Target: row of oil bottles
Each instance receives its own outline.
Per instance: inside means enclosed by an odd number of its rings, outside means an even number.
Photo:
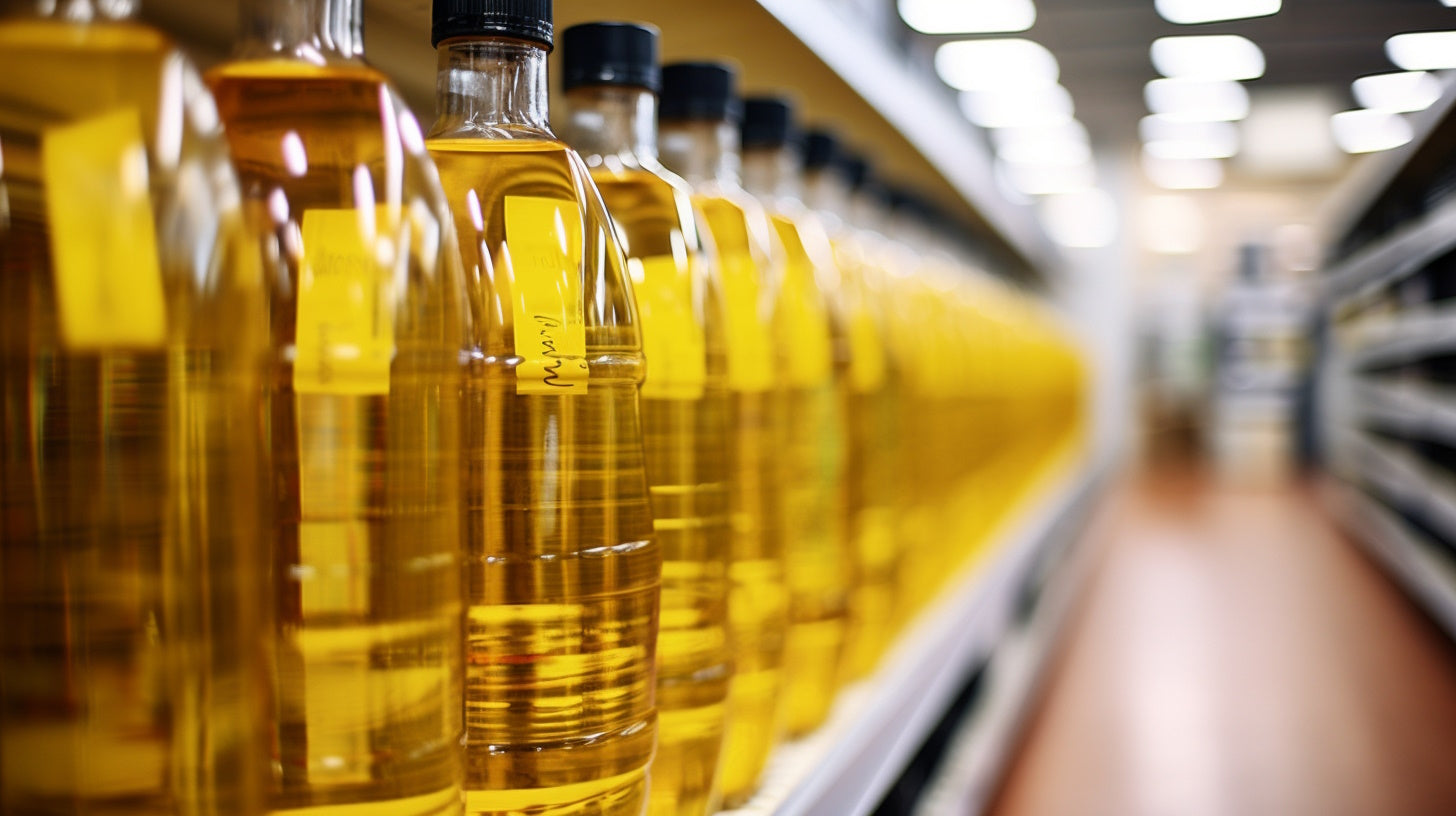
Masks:
[[[580,26],[563,33],[571,149],[551,134],[545,68],[553,37],[550,0],[434,0],[439,116],[427,135],[362,56],[359,1],[251,0],[237,56],[200,79],[164,38],[129,18],[132,3],[53,0],[0,24],[0,285],[3,289],[3,540],[0,556],[0,812],[19,813],[432,814],[697,816],[750,798],[775,744],[818,727],[843,684],[870,673],[901,627],[987,539],[996,519],[1080,431],[1083,369],[1067,337],[1034,301],[971,271],[914,217],[891,222],[826,135],[809,139],[803,165],[789,105],[771,98],[739,102],[731,68],[706,62],[658,67],[655,31],[627,23]]]

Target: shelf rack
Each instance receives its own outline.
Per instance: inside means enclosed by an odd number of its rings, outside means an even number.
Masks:
[[[1327,231],[1331,241],[1324,268],[1318,422],[1330,478],[1321,490],[1332,512],[1366,547],[1371,554],[1432,616],[1456,637],[1456,84],[1451,84],[1438,104],[1414,119],[1418,137],[1403,148],[1368,159],[1333,197],[1335,216]]]
[[[871,156],[887,177],[922,191],[946,207],[975,234],[995,272],[1040,281],[1057,272],[1062,258],[1045,234],[1032,206],[1003,195],[993,176],[990,152],[981,133],[957,112],[954,97],[927,72],[915,70],[894,45],[833,0],[694,0],[685,3],[654,0],[555,0],[557,30],[576,23],[606,19],[650,21],[662,31],[662,59],[726,59],[741,66],[743,88],[749,92],[786,92],[796,99],[806,121],[836,126],[857,149]],[[430,0],[366,0],[366,50],[371,62],[386,72],[423,120],[433,108],[436,61],[429,39]],[[144,0],[142,13],[176,37],[205,66],[226,57],[237,30],[234,4],[171,0]]]

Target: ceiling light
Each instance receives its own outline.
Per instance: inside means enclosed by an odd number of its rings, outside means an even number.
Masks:
[[[1281,7],[1281,0],[1155,0],[1155,8],[1164,19],[1175,24],[1193,24],[1267,16],[1277,13]]]
[[[1229,158],[1237,154],[1239,145],[1236,135],[1233,139],[1216,138],[1208,139],[1169,139],[1148,141],[1143,145],[1148,154],[1159,158],[1172,159],[1216,159]]]
[[[1330,120],[1333,136],[1338,146],[1347,153],[1364,153],[1388,150],[1408,143],[1413,137],[1413,132],[1408,122],[1400,114],[1370,110],[1352,110],[1335,114]]]
[[[998,151],[1006,149],[1010,145],[1025,141],[1043,142],[1060,140],[1065,141],[1089,142],[1088,132],[1082,123],[1074,119],[1067,119],[1053,124],[1038,126],[1001,128],[990,132],[992,141]]]
[[[1139,134],[1142,141],[1147,142],[1166,140],[1238,140],[1238,129],[1232,122],[1222,121],[1205,122],[1185,120],[1158,114],[1144,116],[1139,123]]]
[[[1411,71],[1456,68],[1456,31],[1430,31],[1399,34],[1388,39],[1385,44],[1386,53],[1390,60],[1400,68]]]
[[[1095,182],[1095,170],[1091,164],[1065,165],[1023,165],[997,162],[998,171],[1015,190],[1027,195],[1045,195],[1072,192],[1091,187]]]
[[[1157,186],[1167,189],[1210,189],[1218,187],[1223,181],[1224,172],[1222,163],[1214,159],[1171,159],[1154,156],[1145,151],[1142,158],[1143,169],[1150,182]]]
[[[1005,33],[1024,31],[1032,27],[1036,19],[1036,12],[1032,0],[975,0],[971,3],[964,0],[898,0],[899,14],[906,24],[920,33],[935,34]]]
[[[1090,146],[1086,141],[1062,136],[1049,136],[1041,138],[1029,138],[1007,143],[996,151],[999,159],[1012,164],[1068,165],[1083,164],[1089,162],[1092,157]]]
[[[1365,108],[1390,112],[1414,112],[1424,110],[1439,100],[1443,92],[1442,83],[1432,74],[1422,71],[1409,71],[1374,75],[1357,78],[1352,85],[1352,92],[1357,102]]]
[[[1213,80],[1250,80],[1263,76],[1266,66],[1263,52],[1255,43],[1244,37],[1232,35],[1160,37],[1153,42],[1150,52],[1153,65],[1163,76]]]
[[[1069,92],[1059,84],[1044,87],[1013,90],[968,92],[961,95],[961,105],[965,115],[973,122],[985,128],[1048,126],[1061,125],[1072,118],[1074,107]]]
[[[1054,85],[1059,78],[1059,66],[1053,54],[1043,46],[1030,40],[1014,38],[948,42],[938,48],[934,60],[936,71],[945,83],[958,90],[967,90]]]
[[[1042,213],[1049,235],[1058,243],[1069,248],[1099,248],[1111,245],[1117,238],[1119,226],[1119,211],[1116,203],[1108,193],[1099,189],[1091,188],[1073,192],[1051,195],[1042,202]]]
[[[1151,80],[1145,87],[1145,100],[1152,113],[1186,121],[1233,121],[1245,118],[1249,112],[1249,98],[1246,89],[1237,82],[1174,78]]]

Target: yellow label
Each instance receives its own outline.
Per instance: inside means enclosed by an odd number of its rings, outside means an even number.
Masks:
[[[862,393],[874,391],[883,383],[886,375],[886,355],[879,327],[872,314],[868,309],[861,307],[852,314],[848,322],[848,337],[851,355],[850,368],[850,378],[852,389]]]
[[[386,260],[380,257],[378,235],[389,235],[388,207],[380,206],[373,209],[313,209],[305,211],[301,227],[303,254],[299,276],[295,340],[294,387],[297,393],[356,395],[387,394],[390,387],[390,368],[394,354],[393,275]]]
[[[166,331],[165,304],[148,176],[148,161],[138,112],[126,109],[47,130],[42,135],[42,164],[56,295],[63,339],[68,347],[77,349],[128,348],[157,348],[164,343]]]
[[[693,269],[687,260],[680,264],[673,256],[656,256],[628,261],[634,286],[647,369],[642,391],[644,397],[663,399],[695,399],[701,397],[706,379],[706,343],[704,329],[695,309]]]
[[[506,196],[504,206],[508,259],[505,269],[511,288],[516,355],[521,358],[517,370],[517,394],[577,394],[586,392],[588,381],[581,265],[583,252],[581,219],[578,205],[574,201],[540,197]]]
[[[775,320],[779,327],[778,338],[785,361],[785,374],[790,386],[814,388],[825,384],[833,375],[833,349],[827,305],[815,279],[814,267],[791,221],[775,215],[773,222],[787,251],[788,259],[780,292]]]
[[[730,389],[743,392],[763,392],[772,389],[774,382],[774,361],[769,325],[760,311],[761,290],[759,283],[759,271],[752,258],[742,253],[720,255],[720,270],[724,309],[724,323],[727,339],[728,384]]]

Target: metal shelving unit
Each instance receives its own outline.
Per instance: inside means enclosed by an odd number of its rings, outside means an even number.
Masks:
[[[1439,104],[1415,119],[1419,136],[1404,148],[1369,160],[1336,195],[1338,217],[1329,231],[1332,241],[1325,270],[1320,400],[1321,434],[1331,477],[1323,492],[1330,508],[1389,573],[1456,637],[1456,261],[1456,85],[1451,85]]]

